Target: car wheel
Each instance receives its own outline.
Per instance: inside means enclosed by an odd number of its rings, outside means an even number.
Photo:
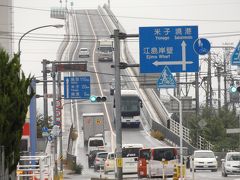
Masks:
[[[192,169],[190,167],[190,172],[192,172]]]
[[[194,172],[196,172],[196,169],[194,169]]]

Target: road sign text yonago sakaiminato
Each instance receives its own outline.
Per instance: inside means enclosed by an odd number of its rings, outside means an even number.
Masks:
[[[161,73],[166,64],[171,72],[199,72],[199,56],[194,50],[194,43],[198,38],[198,26],[162,26],[160,27],[140,27],[139,30],[140,59],[140,73]]]

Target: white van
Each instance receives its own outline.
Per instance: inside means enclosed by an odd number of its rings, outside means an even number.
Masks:
[[[88,143],[88,155],[90,151],[95,150],[105,150],[105,143],[104,138],[102,134],[97,134],[94,136],[89,138]]]
[[[217,171],[218,166],[217,163],[216,157],[213,152],[214,151],[208,150],[196,150],[190,160],[190,171],[195,170],[193,171],[200,170],[210,170],[214,172]]]

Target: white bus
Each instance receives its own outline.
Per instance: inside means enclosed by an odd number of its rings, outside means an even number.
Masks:
[[[140,125],[141,119],[140,113],[142,106],[142,102],[136,90],[121,90],[121,121],[122,127],[126,127],[128,126],[133,127],[137,127],[137,129]]]
[[[123,144],[122,147],[122,173],[125,174],[137,174],[137,169],[139,153],[139,150],[143,148],[143,145],[141,144]],[[116,171],[116,168],[115,169]]]
[[[138,164],[138,174],[139,178],[152,177],[162,177],[164,178],[169,177],[173,177],[174,173],[174,166],[178,164],[179,158],[177,148],[173,147],[153,147],[155,148],[151,148],[141,149],[139,153]]]

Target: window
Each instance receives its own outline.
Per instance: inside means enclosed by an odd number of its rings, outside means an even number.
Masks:
[[[90,141],[89,146],[103,146],[104,145],[102,140],[92,140],[94,141]]]
[[[153,160],[154,160],[162,161],[164,159],[168,161],[171,160],[176,159],[175,152],[174,154],[174,149],[154,149],[153,154]]]

